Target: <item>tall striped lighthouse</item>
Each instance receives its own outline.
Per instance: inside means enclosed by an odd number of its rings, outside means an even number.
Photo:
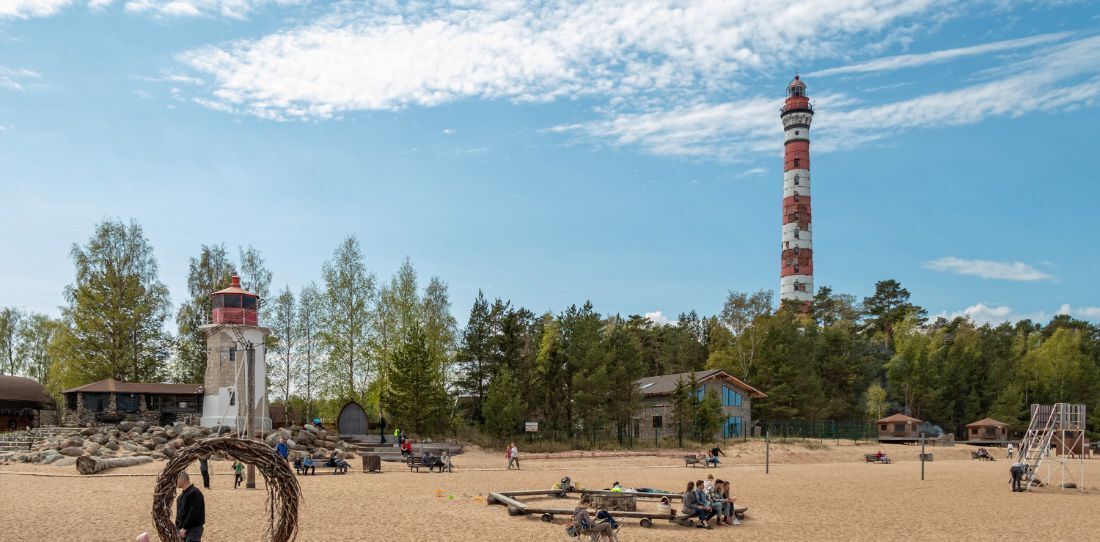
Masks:
[[[784,130],[784,183],[782,207],[782,226],[780,302],[790,301],[802,303],[807,309],[814,296],[813,273],[813,251],[811,218],[809,132],[813,114],[812,106],[806,94],[806,86],[797,74],[787,87],[787,96],[780,115]]]

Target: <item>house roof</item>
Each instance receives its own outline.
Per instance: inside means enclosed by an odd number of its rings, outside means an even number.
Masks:
[[[128,393],[190,395],[203,394],[203,386],[199,384],[173,384],[151,383],[135,383],[123,382],[113,378],[107,379],[62,391],[63,394],[80,392],[87,393]]]
[[[0,376],[0,402],[33,403],[40,405],[52,404],[54,402],[47,393],[44,387],[38,382],[30,378],[15,376]]]
[[[692,373],[685,372],[675,374],[647,377],[634,381],[645,396],[670,395],[674,392],[678,381],[690,382]],[[748,393],[752,397],[762,398],[767,396],[764,393],[722,370],[707,370],[694,373],[696,381],[700,383],[716,378],[722,378]]]
[[[1008,427],[1006,423],[987,417],[969,424],[965,427]]]
[[[897,413],[887,417],[877,420],[876,423],[884,423],[907,422],[914,422],[921,423],[922,420],[917,419],[900,413]]]

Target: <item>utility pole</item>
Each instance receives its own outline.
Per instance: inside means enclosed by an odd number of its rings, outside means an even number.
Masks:
[[[246,356],[246,391],[247,397],[245,405],[246,411],[246,438],[251,439],[255,438],[253,410],[254,406],[254,380],[255,370],[254,366],[255,356],[255,348],[249,343]],[[250,463],[247,465],[246,488],[251,489],[255,489],[256,485],[255,478],[255,466]]]

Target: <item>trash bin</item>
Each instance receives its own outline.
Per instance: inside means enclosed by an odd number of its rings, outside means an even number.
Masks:
[[[375,454],[367,454],[362,457],[362,463],[364,472],[381,472],[381,459],[379,455]]]

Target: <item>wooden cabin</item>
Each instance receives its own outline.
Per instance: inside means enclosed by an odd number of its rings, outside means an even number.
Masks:
[[[899,413],[875,421],[878,428],[878,440],[880,443],[887,442],[903,443],[916,441],[920,439],[919,427],[922,422],[921,420]]]
[[[969,444],[990,445],[1002,445],[1008,442],[1008,425],[1004,423],[988,417],[966,425],[967,433],[967,440]]]

